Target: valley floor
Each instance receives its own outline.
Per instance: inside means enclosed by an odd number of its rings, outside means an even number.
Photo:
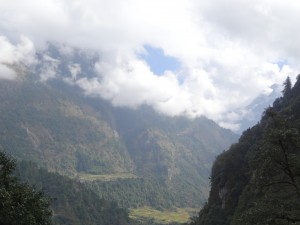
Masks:
[[[139,221],[153,221],[154,223],[161,224],[183,223],[185,223],[189,222],[191,217],[196,215],[199,211],[199,209],[197,208],[176,208],[172,210],[165,210],[161,211],[154,209],[150,207],[144,206],[144,207],[133,209],[130,210],[130,214],[129,215],[131,219]]]

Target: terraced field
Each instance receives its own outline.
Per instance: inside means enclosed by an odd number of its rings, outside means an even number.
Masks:
[[[79,173],[77,179],[78,179],[83,182],[98,181],[113,181],[121,179],[132,179],[139,178],[135,175],[130,173],[124,173],[106,174],[95,174]]]
[[[156,223],[160,224],[181,223],[186,223],[190,220],[191,216],[195,216],[199,211],[199,209],[191,208],[177,208],[173,210],[168,210],[160,211],[146,206],[144,207],[135,209],[131,209],[129,214],[131,219],[137,220],[139,221],[152,220]]]

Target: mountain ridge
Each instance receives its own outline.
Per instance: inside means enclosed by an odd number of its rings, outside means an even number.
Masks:
[[[74,178],[86,174],[104,175],[126,173],[149,180],[163,184],[165,191],[171,191],[175,197],[177,191],[182,198],[180,205],[188,205],[199,206],[207,196],[208,184],[207,178],[210,165],[217,153],[223,150],[236,140],[236,135],[225,129],[221,128],[212,121],[205,118],[199,118],[195,120],[179,117],[173,118],[158,114],[146,106],[136,110],[114,107],[104,100],[83,95],[74,87],[56,79],[50,82],[33,82],[30,78],[19,81],[1,81],[0,97],[2,102],[0,124],[2,132],[0,142],[4,149],[10,149],[10,154],[21,160],[31,160],[48,169]],[[193,194],[202,193],[200,197],[191,197],[183,189],[188,187]],[[190,187],[182,184],[191,181]],[[177,204],[175,199],[172,203]],[[196,174],[201,174],[200,178]]]
[[[207,197],[209,185],[208,178],[211,165],[216,155],[236,141],[238,136],[229,130],[220,127],[214,122],[204,117],[189,119],[182,116],[171,117],[158,113],[151,107],[144,105],[134,109],[114,106],[109,101],[87,93],[75,82],[82,78],[97,79],[101,80],[101,76],[97,74],[94,67],[96,62],[101,61],[101,55],[91,52],[75,49],[67,53],[62,50],[63,46],[49,43],[45,51],[37,52],[37,64],[32,67],[20,70],[17,64],[13,66],[16,72],[21,73],[16,80],[10,81],[0,80],[0,99],[2,103],[0,107],[1,114],[0,119],[0,145],[17,159],[22,160],[32,161],[49,170],[82,181],[88,186],[97,190],[97,194],[106,199],[116,197],[122,207],[141,206],[148,204],[155,208],[177,206],[200,207]],[[122,186],[131,187],[143,196],[138,196],[139,202],[128,199],[125,195],[130,195],[130,187],[123,193]],[[107,189],[111,188],[114,193],[107,193]],[[120,202],[126,202],[124,206]]]

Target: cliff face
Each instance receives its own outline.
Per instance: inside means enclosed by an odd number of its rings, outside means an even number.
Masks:
[[[300,78],[292,89],[285,90],[284,96],[278,99],[274,102],[273,106],[266,110],[259,124],[245,131],[241,137],[238,143],[231,146],[229,150],[224,152],[218,156],[214,163],[211,174],[211,188],[208,202],[200,212],[198,217],[191,223],[194,225],[227,225],[250,224],[299,224],[300,218],[300,197],[299,193],[300,181],[300,124]]]

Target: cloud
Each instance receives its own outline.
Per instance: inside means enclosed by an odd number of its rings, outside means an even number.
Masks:
[[[299,37],[300,4],[293,0],[255,0],[251,1],[231,0],[205,0],[201,1],[191,0],[147,0],[143,1],[137,0],[89,0],[65,1],[47,0],[43,1],[31,0],[23,1],[19,0],[11,1],[0,0],[0,32],[4,35],[0,41],[16,51],[8,52],[26,52],[32,40],[38,50],[44,48],[47,41],[67,44],[74,47],[98,51],[101,57],[93,69],[99,75],[95,77],[80,77],[76,75],[84,72],[80,65],[70,65],[69,69],[73,76],[68,82],[79,85],[87,94],[102,97],[112,101],[113,105],[135,107],[144,104],[152,105],[158,111],[171,115],[185,115],[192,117],[204,115],[229,128],[237,128],[240,118],[235,117],[236,110],[246,106],[259,95],[270,93],[270,85],[282,83],[288,75],[294,80],[299,71],[300,48]],[[177,71],[167,71],[159,76],[153,72],[145,60],[138,56],[148,51],[145,46],[162,49],[165,55],[175,58],[181,66]],[[41,79],[46,80],[56,77],[57,63],[49,62],[44,68]],[[0,68],[1,72],[12,79],[14,75],[9,73],[9,68],[2,63]],[[29,38],[17,45],[20,34]],[[71,48],[63,48],[68,54],[72,53]],[[11,58],[11,53],[3,53],[7,58]],[[28,59],[19,57],[18,62]],[[24,50],[20,46],[27,46]]]
[[[38,69],[38,72],[40,77],[40,81],[44,82],[55,78],[59,76],[58,72],[58,68],[60,61],[57,59],[53,58],[50,56],[46,54],[43,54],[42,57],[41,61],[43,61],[39,64],[41,64],[41,68]]]
[[[21,36],[20,41],[20,42],[14,45],[4,36],[0,36],[0,79],[14,80],[17,76],[16,70],[21,66],[23,67],[27,67],[31,65],[35,62],[35,51],[33,43],[27,38],[25,36]]]

